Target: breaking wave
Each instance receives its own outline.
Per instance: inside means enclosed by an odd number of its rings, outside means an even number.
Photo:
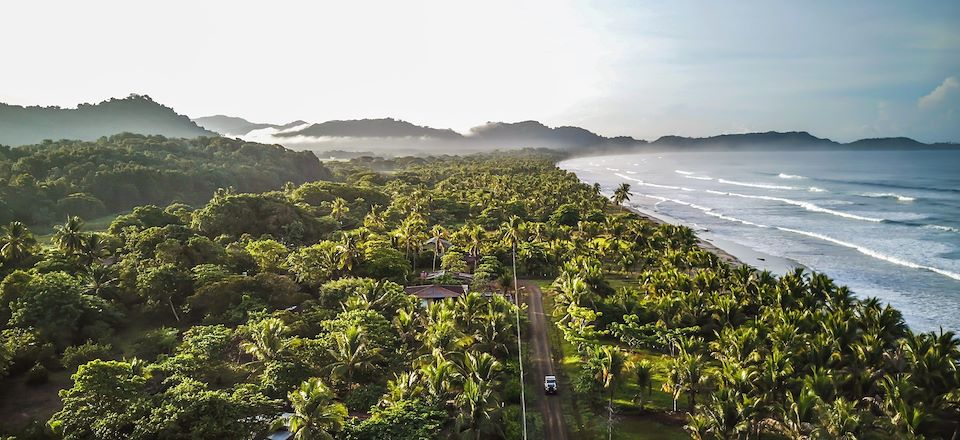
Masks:
[[[917,199],[914,197],[906,196],[895,193],[863,193],[858,195],[865,197],[874,198],[893,198],[899,201],[904,202],[909,202]]]
[[[826,241],[840,246],[850,248],[868,256],[891,263],[909,268],[925,270],[943,275],[956,280],[960,280],[960,274],[935,267],[923,265],[904,260],[898,257],[887,255],[865,247],[821,234],[783,227],[776,227],[776,229]]]
[[[780,173],[779,172],[778,177],[784,179],[805,179],[806,177],[798,175],[793,175],[784,173]]]
[[[734,181],[723,179],[718,179],[718,182],[726,184],[756,188],[771,189],[793,190],[797,188],[791,186],[773,185],[766,184],[752,183]]]
[[[691,175],[695,174],[694,172],[679,170],[675,170],[675,173],[685,175]]]
[[[614,173],[619,177],[636,182],[640,186],[644,186],[665,189],[669,189],[687,191],[694,191],[693,189],[684,187],[657,184],[646,182],[640,179],[633,178],[622,174]]]
[[[761,200],[776,201],[792,205],[801,207],[809,211],[823,213],[851,219],[872,222],[882,222],[885,220],[881,218],[868,217],[834,210],[822,207],[812,203],[779,197],[748,195],[737,193],[707,190],[708,193],[729,196]]]

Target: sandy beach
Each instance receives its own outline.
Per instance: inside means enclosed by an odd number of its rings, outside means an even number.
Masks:
[[[804,266],[793,260],[760,252],[732,241],[714,236],[708,231],[695,231],[699,240],[698,245],[703,249],[716,255],[722,260],[733,265],[739,265],[746,264],[762,270],[768,270],[777,274],[782,274]],[[654,223],[664,224],[684,225],[681,221],[659,213],[655,213],[624,205],[628,210]]]

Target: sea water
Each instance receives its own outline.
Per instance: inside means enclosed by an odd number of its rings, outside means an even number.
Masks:
[[[621,183],[631,184],[631,197],[627,204],[652,214],[670,217],[703,233],[771,255],[786,258],[833,278],[839,284],[848,286],[860,297],[875,296],[899,309],[913,330],[960,330],[960,150],[895,150],[887,151],[732,151],[649,153],[571,159],[558,164],[588,184],[599,183],[607,196]]]

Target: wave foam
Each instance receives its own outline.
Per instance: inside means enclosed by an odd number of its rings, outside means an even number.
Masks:
[[[822,188],[811,186],[808,190],[808,191],[813,192],[826,192],[826,190]]]
[[[858,195],[865,197],[874,198],[894,198],[902,202],[908,202],[916,200],[915,197],[906,196],[894,193],[863,193]]]
[[[868,248],[831,237],[822,234],[783,227],[776,227],[776,229],[826,241],[840,246],[850,248],[856,250],[861,253],[874,258],[898,265],[915,269],[927,270],[960,281],[960,274],[931,266],[927,266],[911,262],[894,256],[890,256]]]
[[[773,185],[754,183],[750,183],[744,182],[734,181],[723,179],[718,179],[718,182],[726,184],[756,188],[771,189],[793,190],[797,188],[791,186]]]
[[[616,176],[629,180],[636,182],[640,186],[644,186],[665,189],[671,189],[676,190],[687,191],[691,192],[696,190],[689,188],[676,186],[657,184],[647,182],[640,179],[633,178],[619,173],[615,173]]]
[[[778,177],[784,179],[805,179],[806,177],[798,175],[793,175],[784,173],[780,173],[779,172]]]
[[[825,208],[812,203],[779,197],[748,195],[737,193],[707,190],[708,193],[729,196],[753,199],[775,201],[801,207],[809,211],[823,213],[851,219],[873,222],[883,222],[885,219],[857,215]]]
[[[713,178],[705,176],[701,176],[685,175],[684,178],[700,180],[704,180],[708,181],[713,180]]]
[[[634,195],[650,198],[659,201],[653,206],[656,206],[664,202],[670,202],[689,207],[700,211],[708,215],[725,220],[762,228],[769,228],[769,226],[753,222],[732,217],[713,211],[713,208],[708,207],[680,200],[663,197],[644,193],[630,192]]]
[[[924,225],[923,227],[928,229],[932,229],[949,232],[956,232],[960,233],[960,228],[958,228],[947,226],[937,225],[932,224],[928,225]]]
[[[929,271],[960,281],[960,274],[935,267],[923,265],[908,261],[896,256],[891,256],[862,246],[817,233],[784,227],[773,226],[774,229],[814,238],[852,249],[870,257],[898,265],[910,268]],[[679,200],[642,193],[630,192],[635,195],[650,198],[660,201],[656,204],[664,202],[675,203],[697,209],[708,215],[725,220],[762,228],[771,228],[771,226],[752,222],[732,217],[716,212],[711,208]],[[714,191],[707,192],[718,193],[720,192]]]
[[[695,174],[694,172],[679,170],[675,170],[675,173],[685,175],[691,175]]]

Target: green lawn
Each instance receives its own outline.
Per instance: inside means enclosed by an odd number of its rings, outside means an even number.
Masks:
[[[579,395],[573,391],[569,385],[571,379],[579,372],[580,360],[576,353],[575,347],[563,339],[555,325],[549,325],[548,330],[554,354],[561,361],[559,375],[562,384],[566,385],[560,395],[566,423],[572,438],[585,439],[600,439],[606,437],[606,413],[600,414],[587,403],[588,396]],[[615,439],[657,440],[662,439],[689,439],[688,435],[678,426],[662,424],[649,413],[641,414],[634,401],[638,389],[635,378],[631,374],[614,395],[614,404],[620,409],[613,430]],[[649,411],[664,411],[672,409],[672,397],[661,389],[664,378],[665,365],[670,360],[662,354],[645,351],[634,353],[631,360],[637,361],[645,359],[653,363],[655,367],[653,390],[644,407]],[[551,281],[538,282],[544,291],[544,310],[548,311],[553,309],[553,297],[547,294]]]
[[[117,216],[124,213],[115,213],[101,217],[88,220],[85,219],[82,231],[91,232],[105,231]],[[59,225],[55,224],[42,227],[37,227],[33,228],[35,236],[38,242],[43,245],[51,245],[55,230],[53,229]]]

